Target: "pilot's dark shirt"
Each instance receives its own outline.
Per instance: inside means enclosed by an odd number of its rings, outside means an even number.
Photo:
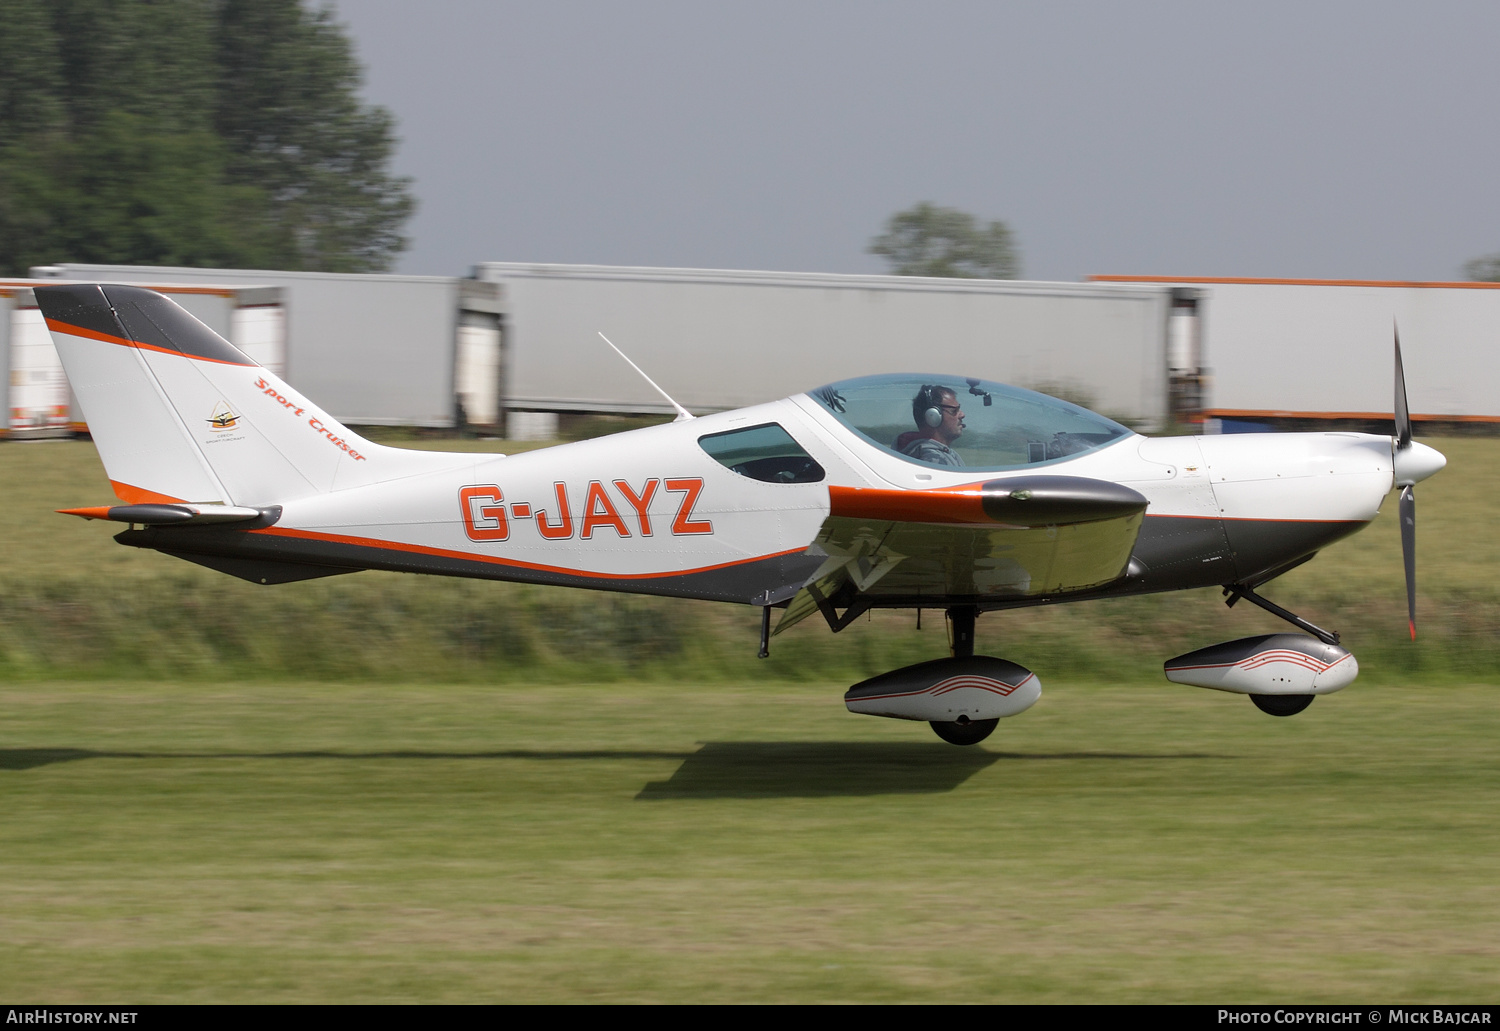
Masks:
[[[903,453],[920,461],[931,464],[955,466],[964,466],[962,457],[942,442],[931,438],[922,437],[903,448]]]

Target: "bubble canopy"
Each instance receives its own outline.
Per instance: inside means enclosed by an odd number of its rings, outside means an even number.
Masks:
[[[1037,392],[970,377],[933,374],[892,374],[844,380],[809,391],[808,395],[846,427],[880,449],[919,465],[962,467],[980,471],[998,471],[1056,461],[1095,450],[1131,434],[1130,429],[1078,405]]]

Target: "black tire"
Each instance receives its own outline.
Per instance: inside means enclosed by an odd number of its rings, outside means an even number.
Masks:
[[[1269,695],[1253,694],[1249,696],[1254,704],[1263,712],[1274,716],[1285,717],[1300,713],[1311,704],[1315,696],[1310,694]]]
[[[951,744],[962,746],[972,745],[986,739],[993,731],[1000,720],[997,718],[962,722],[931,721],[930,726],[941,739]]]

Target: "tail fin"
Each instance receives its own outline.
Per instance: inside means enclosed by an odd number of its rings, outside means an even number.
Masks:
[[[360,438],[166,297],[146,289],[113,285],[36,286],[35,295],[117,495],[126,502],[186,501],[258,506],[370,483],[433,467],[435,455],[382,447]]]

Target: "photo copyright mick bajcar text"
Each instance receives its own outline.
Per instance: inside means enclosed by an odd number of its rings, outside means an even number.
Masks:
[[[1391,1008],[1353,1008],[1349,1009],[1301,1008],[1260,1009],[1256,1008],[1222,1008],[1217,1011],[1219,1024],[1338,1025],[1488,1025],[1492,1023],[1492,1010],[1487,1007],[1395,1007]]]

